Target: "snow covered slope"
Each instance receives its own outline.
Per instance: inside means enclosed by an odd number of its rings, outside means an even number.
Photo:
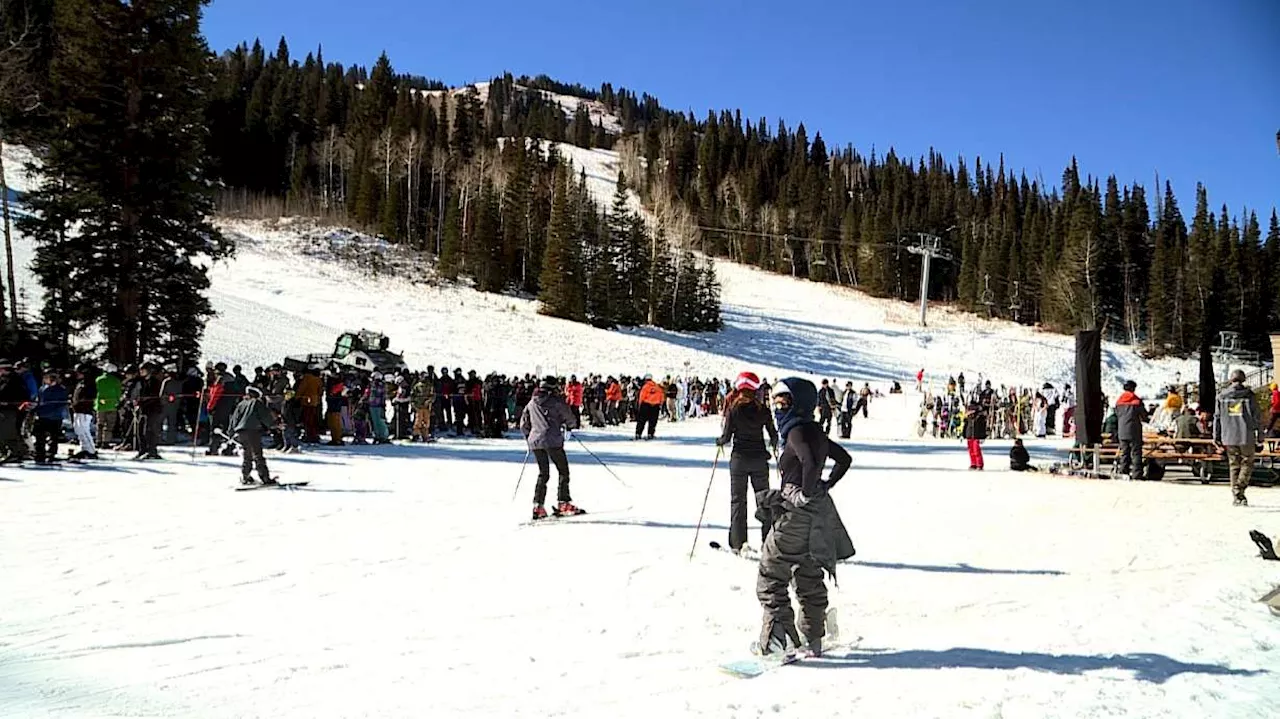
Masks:
[[[364,327],[385,332],[413,366],[461,366],[481,371],[581,373],[587,371],[666,374],[684,372],[730,376],[749,368],[770,377],[790,374],[887,383],[895,379],[906,383],[922,366],[936,382],[962,371],[973,380],[980,372],[998,383],[1071,382],[1074,366],[1073,339],[1002,321],[988,321],[937,306],[931,308],[929,329],[917,327],[915,305],[874,299],[852,290],[792,279],[724,262],[718,264],[726,329],[716,334],[679,333],[647,328],[611,332],[538,315],[534,299],[478,293],[464,286],[434,284],[430,268],[414,263],[383,242],[301,220],[275,222],[223,222],[240,247],[234,259],[214,265],[211,295],[217,315],[209,325],[205,345],[207,358],[252,366],[278,361],[287,354],[328,351],[339,332]],[[1173,361],[1148,362],[1123,346],[1104,346],[1104,386],[1134,377],[1147,391],[1172,380],[1175,371],[1190,379],[1197,373],[1192,363]],[[559,145],[560,152],[587,175],[589,189],[605,206],[611,202],[618,170],[617,153]],[[35,251],[31,243],[19,236],[14,247],[20,286],[34,309],[39,307],[39,288],[27,269]],[[22,172],[23,149],[6,146],[6,168],[14,188],[29,190],[35,180]],[[340,258],[355,256],[410,275],[371,274]],[[640,210],[638,198],[631,192],[632,209]]]
[[[591,371],[662,374],[684,372],[730,376],[748,368],[770,377],[793,373],[844,380],[907,381],[922,366],[940,378],[962,370],[973,379],[981,372],[998,382],[1071,382],[1074,367],[1073,340],[1008,323],[994,323],[940,310],[933,314],[932,327],[922,332],[911,326],[914,309],[903,303],[870,299],[857,292],[766,273],[727,263],[719,263],[726,329],[716,334],[678,333],[649,328],[613,332],[539,315],[533,299],[483,294],[464,287],[428,285],[430,270],[422,270],[418,284],[399,277],[366,275],[330,258],[329,237],[342,246],[352,241],[348,233],[338,234],[300,222],[223,224],[240,245],[236,259],[214,268],[212,298],[219,315],[210,324],[205,347],[209,357],[250,365],[274,362],[287,354],[328,349],[340,331],[365,327],[385,332],[414,368],[430,364],[523,373],[538,368],[563,374]],[[1175,369],[1193,377],[1193,367],[1179,362],[1147,362],[1126,349],[1108,347],[1104,361],[1107,381],[1136,376],[1145,388],[1171,381]]]
[[[720,674],[716,663],[742,657],[759,629],[755,564],[707,547],[727,538],[728,480],[721,461],[693,561],[688,560],[715,451],[715,420],[660,425],[656,442],[628,442],[627,431],[586,431],[580,437],[628,486],[620,485],[572,441],[573,498],[591,513],[570,523],[525,528],[533,472],[511,500],[525,450],[519,441],[445,439],[434,445],[325,449],[268,459],[283,478],[311,480],[306,490],[232,492],[239,461],[164,450],[168,462],[133,463],[115,455],[99,464],[0,471],[0,569],[5,595],[0,633],[0,715],[8,717],[645,717],[1145,717],[1271,717],[1280,715],[1280,623],[1255,599],[1280,581],[1280,568],[1255,558],[1246,533],[1280,511],[1275,490],[1253,490],[1250,509],[1232,508],[1227,488],[1090,481],[999,472],[1001,448],[989,443],[989,472],[968,473],[959,443],[885,441],[882,430],[910,418],[908,398],[874,401],[871,422],[855,424],[854,468],[833,494],[859,552],[829,585],[843,636],[864,638],[856,647],[833,651],[817,669],[797,665],[748,681]]]

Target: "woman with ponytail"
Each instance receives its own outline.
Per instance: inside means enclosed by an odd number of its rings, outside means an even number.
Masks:
[[[747,486],[749,481],[754,494],[768,489],[770,451],[766,449],[764,434],[768,432],[770,448],[776,453],[778,434],[768,408],[758,399],[757,391],[761,383],[755,374],[743,371],[734,382],[734,389],[726,398],[723,432],[716,442],[720,447],[733,442],[729,465],[731,485],[729,547],[736,553],[740,552],[747,540]],[[762,529],[762,545],[770,530],[767,523]]]

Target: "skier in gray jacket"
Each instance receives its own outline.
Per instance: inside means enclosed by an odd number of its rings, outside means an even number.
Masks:
[[[263,486],[278,483],[271,476],[266,463],[262,445],[262,434],[272,429],[274,425],[271,413],[263,397],[263,392],[259,387],[251,385],[246,388],[244,397],[235,408],[229,421],[229,426],[236,439],[240,443],[242,451],[242,484],[249,485],[253,484],[251,471],[255,469]]]
[[[1250,483],[1256,446],[1262,443],[1256,398],[1252,390],[1244,386],[1245,373],[1237,368],[1230,376],[1231,384],[1218,396],[1213,423],[1214,442],[1225,448],[1235,506],[1247,506],[1245,491]]]
[[[580,427],[577,418],[560,393],[558,383],[554,377],[546,377],[520,415],[520,428],[538,465],[539,471],[534,498],[533,520],[545,519],[548,515],[544,507],[551,462],[555,463],[559,477],[557,504],[553,511],[556,516],[578,515],[586,512],[572,504],[569,487],[570,478],[567,457],[564,450],[565,433]]]

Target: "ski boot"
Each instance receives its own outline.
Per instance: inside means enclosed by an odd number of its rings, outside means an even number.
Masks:
[[[532,517],[532,521],[536,521],[545,519],[548,517],[548,513],[542,505],[537,505],[533,508]]]
[[[571,516],[585,514],[585,511],[577,507],[570,502],[567,501],[561,502],[554,508],[554,513],[556,517]]]

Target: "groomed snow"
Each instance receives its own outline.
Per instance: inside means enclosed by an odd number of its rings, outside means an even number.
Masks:
[[[854,468],[833,494],[859,553],[840,569],[831,596],[844,636],[862,636],[856,649],[835,651],[821,668],[791,667],[748,681],[718,673],[717,662],[742,657],[759,626],[754,563],[708,549],[708,540],[726,541],[728,483],[723,461],[715,473],[705,526],[692,561],[688,557],[714,455],[715,420],[660,425],[655,442],[629,442],[627,430],[583,432],[581,438],[628,486],[620,485],[571,440],[574,500],[592,513],[570,524],[524,527],[534,475],[529,470],[512,501],[524,451],[520,441],[443,440],[435,445],[325,450],[268,459],[285,480],[311,480],[306,490],[233,493],[238,461],[165,449],[166,461],[140,464],[115,456],[95,465],[0,472],[0,570],[6,595],[0,625],[0,715],[18,717],[655,717],[1268,717],[1280,715],[1280,622],[1254,600],[1280,580],[1280,569],[1255,557],[1246,530],[1269,526],[1279,506],[1272,490],[1253,489],[1250,508],[1232,508],[1226,487],[1093,481],[1001,472],[1006,444],[988,442],[988,472],[969,473],[959,443],[894,439],[914,413],[912,396],[873,401],[871,422],[855,424]],[[1052,455],[1054,444],[1032,443],[1039,460]]]

